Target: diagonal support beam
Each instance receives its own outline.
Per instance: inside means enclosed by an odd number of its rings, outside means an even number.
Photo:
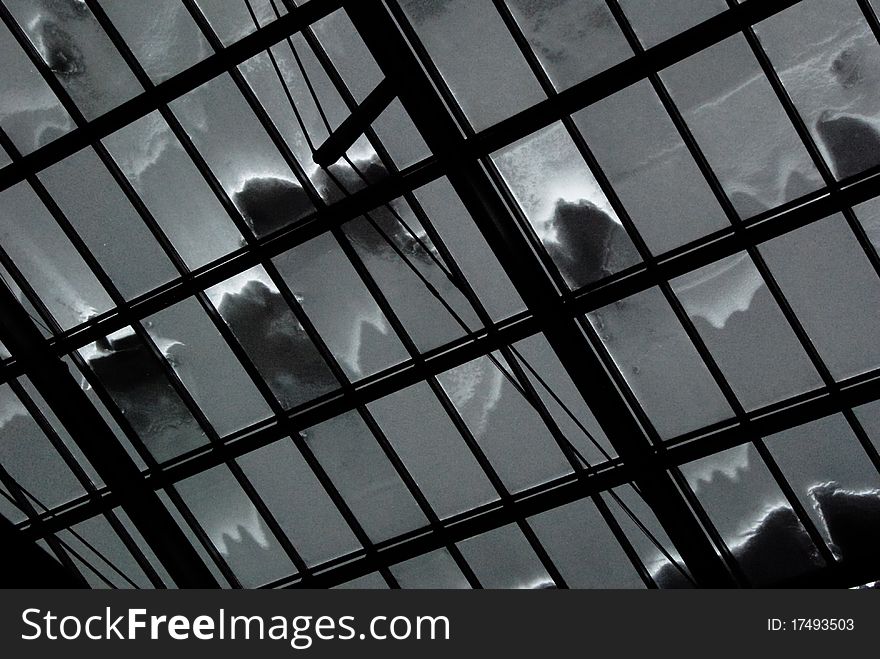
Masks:
[[[15,358],[21,362],[28,377],[82,452],[109,488],[120,495],[122,507],[179,587],[218,588],[218,583],[156,494],[148,485],[132,460],[61,359],[52,354],[47,341],[7,286],[0,284],[0,339]]]
[[[561,299],[489,177],[476,159],[467,157],[464,140],[454,119],[404,38],[394,19],[381,0],[359,0],[346,4],[346,10],[387,79],[395,83],[402,103],[428,145],[444,167],[450,182],[513,284],[534,315],[542,321],[548,341],[620,456],[638,475],[637,482],[643,494],[700,586],[709,587],[730,587],[735,585],[732,578],[669,474],[652,463],[649,442],[597,355],[593,351],[577,323],[564,309]]]

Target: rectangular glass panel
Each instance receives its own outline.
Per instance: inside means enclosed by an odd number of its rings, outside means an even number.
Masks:
[[[305,430],[303,434],[309,446],[371,539],[376,542],[425,526],[427,521],[367,426],[356,412],[350,412]]]
[[[420,383],[369,404],[370,411],[434,509],[441,518],[463,512],[497,499],[498,495],[478,463],[426,383]]]
[[[218,433],[223,436],[270,416],[271,412],[267,404],[215,327],[195,300],[189,299],[166,309],[150,317],[145,324],[153,340],[164,354]]]
[[[286,408],[297,406],[338,387],[336,379],[275,285],[260,265],[206,290],[207,295],[270,387],[278,400]]]
[[[822,182],[819,175],[743,36],[737,34],[663,71],[661,76],[737,211],[744,218],[816,190]]]
[[[508,5],[535,53],[557,90],[561,90],[602,71],[632,56],[632,51],[604,0],[507,0]]]
[[[102,558],[68,530],[61,531],[58,535],[116,588],[130,588],[134,587],[122,575],[126,577],[139,588],[153,588],[152,584],[135,559],[108,521],[102,516],[96,516],[70,528],[102,554]],[[107,584],[72,554],[70,557],[93,588],[108,588]]]
[[[470,585],[447,549],[442,548],[390,567],[391,571],[401,588],[420,589],[469,589]]]
[[[853,208],[867,236],[871,242],[876,252],[880,253],[880,197],[876,197]]]
[[[70,95],[86,119],[93,119],[143,91],[133,74],[84,2],[57,2],[53,0],[7,0],[5,4],[48,66]]]
[[[533,529],[552,560],[570,588],[644,588],[645,585],[602,517],[595,505],[590,500],[584,499],[529,518],[528,523]]]
[[[767,288],[766,284],[749,256],[742,252],[672,280],[673,289],[743,406],[750,409],[776,402],[822,385],[822,381]]]
[[[334,238],[327,233],[300,245],[275,259],[275,263],[290,288],[299,298],[304,309],[320,335],[349,377],[356,380],[405,360],[409,356],[384,315]]]
[[[457,544],[484,588],[499,589],[525,589],[556,588],[555,584],[530,546],[519,528],[511,524],[468,539]]]
[[[100,0],[100,4],[152,80],[158,83],[196,64],[210,54],[211,49],[192,18],[183,5],[175,0],[153,0],[147,3],[127,0]]]
[[[574,289],[596,281],[637,263],[640,259],[626,231],[562,123],[558,122],[493,154],[492,158],[529,221],[569,285]]]
[[[357,550],[361,545],[308,465],[289,439],[284,439],[238,458],[238,462],[262,499],[306,563],[311,566]]]
[[[732,413],[721,392],[660,290],[653,288],[588,313],[588,319],[661,437],[668,438],[731,417]]]
[[[574,115],[574,120],[621,201],[651,251],[659,254],[728,226],[727,219],[676,128],[649,82],[642,81],[587,107]]]
[[[789,303],[797,314],[824,361],[835,378],[852,376],[880,365],[880,343],[876,340],[880,330],[880,316],[875,312],[880,306],[880,279],[842,217],[838,214],[772,240],[759,247]]]
[[[271,0],[244,0],[237,2],[230,2],[226,0],[196,0],[199,9],[207,19],[211,27],[225,47],[256,31],[258,27],[263,27],[277,19],[276,13],[283,15],[287,12],[283,2]]]
[[[416,0],[404,0],[401,4],[433,62],[440,71],[474,128],[479,131],[543,99],[544,95],[497,11],[487,3],[476,3],[469,0],[451,0],[439,3]]]
[[[317,37],[357,102],[362,102],[366,97],[384,77],[382,73],[350,19],[344,10],[337,10],[314,24],[312,28]]]
[[[618,0],[643,45],[647,48],[657,44],[724,11],[728,7],[723,0]]]
[[[811,572],[823,564],[812,541],[753,445],[748,443],[684,465],[681,469],[691,488],[751,583],[756,586],[771,586],[789,578]]]
[[[154,218],[190,268],[198,268],[240,247],[243,241],[241,235],[159,112],[153,112],[104,139],[105,145]]]
[[[4,63],[3,75],[0,79],[0,124],[20,152],[26,154],[64,134],[73,128],[73,121],[50,88],[36,70],[4,23],[0,23],[0,58]]]
[[[880,451],[880,400],[878,400],[853,409],[853,410],[866,433],[876,448]]]
[[[198,522],[218,551],[245,587],[257,587],[290,575],[297,571],[258,511],[226,465],[207,470],[176,484],[176,488]]]
[[[806,0],[756,25],[755,29],[763,46],[812,135],[824,150],[824,154],[838,178],[848,177],[880,163],[880,133],[876,128],[880,112],[880,99],[875,72],[880,68],[880,47],[856,2],[830,2],[819,0]]]
[[[128,298],[147,292],[174,278],[178,273],[154,237],[92,149],[82,150],[40,173],[40,179],[64,214],[123,295]]]
[[[394,99],[380,116],[373,122],[372,127],[382,144],[388,152],[398,169],[403,169],[423,159],[430,155],[429,150],[418,130],[398,99]]]
[[[571,466],[537,413],[513,386],[501,371],[486,357],[481,357],[468,363],[439,375],[438,379],[466,425],[509,490],[514,492],[543,483],[571,472]]]
[[[0,238],[5,249],[62,327],[69,328],[111,308],[113,304],[110,298],[71,243],[28,184],[21,183],[0,193]]]

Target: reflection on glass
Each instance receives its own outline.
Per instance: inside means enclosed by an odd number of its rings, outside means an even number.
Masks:
[[[498,495],[478,463],[426,383],[420,383],[369,404],[369,409],[429,502],[440,518],[463,512],[497,499]]]
[[[100,0],[100,4],[139,62],[154,82],[158,83],[192,66],[210,54],[210,47],[190,15],[181,3],[171,0],[154,0],[148,3],[132,2],[125,0]]]
[[[206,290],[207,295],[283,406],[287,408],[302,404],[336,388],[338,384],[329,368],[275,285],[260,265]]]
[[[402,589],[469,589],[470,585],[447,549],[443,548],[394,565],[390,568],[393,575]]]
[[[21,183],[0,193],[0,240],[6,250],[43,302],[63,328],[69,328],[111,308],[114,304],[81,257],[27,183]]]
[[[483,587],[491,589],[527,589],[556,588],[555,584],[530,546],[519,528],[511,524],[468,539],[458,544],[459,548]]]
[[[386,318],[333,237],[324,234],[276,258],[275,262],[282,276],[290,288],[300,299],[302,306],[320,335],[349,377],[356,380],[405,360],[408,356]]]
[[[817,189],[822,181],[742,34],[727,39],[663,71],[661,75],[688,124],[740,216],[748,217]]]
[[[64,134],[74,127],[72,120],[57,98],[29,60],[5,25],[0,22],[0,58],[4,63],[3,75],[0,79],[0,124],[20,152],[26,154]]]
[[[212,543],[245,587],[257,587],[293,574],[296,570],[252,502],[226,466],[219,466],[200,473],[174,485],[201,527],[210,539]]]
[[[189,299],[157,313],[146,320],[145,325],[153,341],[163,353],[188,390],[219,434],[223,436],[270,416],[270,409],[218,331],[194,299]]]
[[[660,435],[668,438],[732,416],[731,411],[705,365],[660,290],[652,288],[587,314],[590,322]]]
[[[45,62],[70,95],[86,119],[93,119],[143,91],[125,62],[84,2],[59,2],[55,0],[7,0],[4,4],[13,15]]]
[[[149,230],[92,149],[84,149],[40,173],[40,179],[75,230],[96,257],[121,293],[128,298],[144,293],[174,278],[177,272]]]
[[[447,179],[441,178],[417,190],[414,194],[430,219],[432,224],[455,259],[470,284],[493,319],[500,320],[524,309],[524,305],[496,258]]]
[[[880,46],[857,4],[853,2],[824,2],[820,0],[806,0],[758,24],[755,29],[766,51],[788,92],[817,142],[823,147],[827,158],[838,178],[854,175],[869,167],[880,164],[880,93]]]
[[[0,389],[0,464],[23,488],[47,507],[53,508],[85,494],[84,489],[22,403],[7,384],[1,384]],[[34,504],[38,510],[43,510],[39,505]]]
[[[191,270],[202,266],[238,248],[242,241],[240,234],[160,114],[153,112],[104,139],[105,145],[150,212]]]
[[[671,281],[673,289],[745,409],[763,406],[820,386],[822,382],[766,286],[760,274],[747,253],[739,253]]]
[[[880,365],[880,343],[876,341],[880,328],[880,319],[876,312],[880,305],[880,281],[861,247],[840,215],[835,215],[763,244],[760,248],[789,303],[797,314],[824,361],[835,378],[852,376]]]
[[[880,546],[880,477],[843,416],[837,414],[778,433],[767,438],[767,446],[823,536],[843,562],[851,566],[874,567]]]
[[[662,253],[729,225],[724,214],[684,143],[649,82],[643,80],[576,113],[573,118],[630,216],[652,252]]]
[[[514,346],[519,354],[515,356],[517,360],[523,359],[523,369],[539,396],[566,438],[587,460],[591,465],[599,464],[611,457],[615,457],[616,453],[598,422],[571,380],[546,338],[543,334],[538,334],[519,342]],[[590,440],[584,430],[588,432],[595,442]],[[567,410],[556,400],[557,398],[564,404]]]
[[[78,554],[87,560],[94,570],[89,568],[73,554],[68,554],[92,588],[111,588],[94,572],[96,571],[115,588],[153,588],[151,582],[110,524],[102,515],[87,520],[70,528],[94,548],[88,546],[67,529],[62,531],[57,535]],[[107,559],[101,558],[95,550]],[[123,578],[119,572],[128,579]]]
[[[146,447],[158,462],[162,462],[206,444],[207,438],[168,380],[158,361],[131,328],[127,327],[80,350],[81,354]],[[174,343],[165,342],[158,347],[167,357]]]
[[[749,580],[754,586],[771,586],[787,579],[810,572],[824,564],[814,545],[753,445],[749,444],[736,447],[682,466],[681,470],[698,499]]]
[[[306,430],[302,433],[311,449],[370,538],[377,542],[426,525],[427,521],[367,426],[356,412],[349,412]]]
[[[271,0],[248,0],[240,2],[229,2],[225,0],[196,0],[199,9],[207,19],[212,29],[225,47],[256,31],[258,25],[262,27],[277,19],[276,11],[283,16],[286,12],[283,2]],[[256,17],[256,25],[253,17]]]
[[[445,0],[441,2],[425,2],[421,0],[404,0],[401,4],[432,59],[463,109],[474,129],[479,130],[495,123],[543,99],[541,89],[496,10],[489,3],[476,3],[469,0]]]
[[[724,0],[618,0],[637,34],[641,43],[648,48],[706,20],[725,10],[727,6]]]
[[[594,504],[588,500],[581,500],[532,517],[527,520],[570,588],[644,588],[644,583],[623,551]]]
[[[626,231],[563,125],[556,123],[494,154],[492,158],[535,231],[570,286],[576,288],[603,278],[638,262],[639,257]]]
[[[633,55],[605,0],[506,0],[509,6],[533,50],[556,87],[559,91],[598,73]]]
[[[291,440],[284,439],[239,458],[238,462],[262,499],[306,563],[311,566],[360,549],[360,544],[306,462],[295,448]]]
[[[225,73],[172,102],[170,106],[226,192],[233,200],[254,233],[259,236],[272,232],[300,218],[314,210],[312,203],[266,132],[229,76]]]
[[[513,386],[497,366],[484,356],[439,375],[438,380],[470,431],[507,488],[513,492],[537,485],[571,472],[571,466],[537,413]],[[499,361],[510,373],[510,367],[499,357]]]

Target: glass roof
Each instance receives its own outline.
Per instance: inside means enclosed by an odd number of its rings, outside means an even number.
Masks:
[[[162,0],[147,4],[108,0],[0,0],[0,418],[0,512],[94,587],[623,588],[856,584],[877,580],[880,519],[880,195],[880,21],[867,2],[564,0]]]

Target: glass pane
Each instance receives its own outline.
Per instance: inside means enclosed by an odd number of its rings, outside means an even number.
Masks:
[[[524,309],[524,305],[505,273],[447,179],[441,178],[417,190],[415,195],[430,219],[432,224],[459,265],[468,281],[493,319],[500,320]]]
[[[432,59],[475,129],[479,130],[497,122],[543,99],[544,95],[497,11],[486,3],[476,3],[469,0],[450,0],[440,3],[417,0],[404,0],[401,4]]]
[[[168,380],[158,361],[129,326],[80,350],[81,354],[111,396],[146,447],[158,462],[163,462],[207,443],[207,438]],[[173,344],[167,342],[160,349],[168,356]]]
[[[391,567],[391,571],[401,588],[408,589],[469,589],[470,585],[447,549],[443,548],[414,558]]]
[[[218,433],[223,436],[270,416],[270,409],[217,330],[194,299],[189,299],[151,316],[145,323],[150,336],[164,354]]]
[[[409,116],[398,99],[394,99],[388,107],[376,120],[372,126],[381,142],[391,157],[398,169],[403,169],[421,160],[429,155],[429,149]]]
[[[576,288],[603,278],[638,262],[639,257],[627,233],[563,125],[557,123],[493,154],[492,158],[538,236],[570,286]]]
[[[195,0],[198,7],[208,20],[212,28],[225,47],[255,31],[257,28],[251,10],[256,17],[257,22],[261,28],[276,19],[276,11],[282,15],[286,13],[283,2],[278,2],[270,0],[250,0],[239,2],[229,2],[225,0]]]
[[[172,588],[175,587],[175,583],[151,548],[122,508],[116,508],[112,511],[121,524],[153,568],[158,574],[163,583],[167,586]]]
[[[662,253],[729,225],[727,219],[674,125],[648,82],[644,80],[584,109],[573,116],[576,123],[634,223],[652,252]]]
[[[389,587],[387,583],[378,571],[356,579],[336,586],[337,589],[388,589]]]
[[[130,70],[84,2],[57,2],[53,0],[8,0],[5,4],[58,79],[87,119],[93,119],[143,91]]]
[[[18,524],[26,520],[28,516],[23,510],[23,506],[20,506],[7,487],[0,481],[0,515],[9,521],[14,524]],[[4,433],[1,425],[0,427],[0,434]]]
[[[439,258],[435,252],[430,253],[419,244],[416,238],[423,239],[424,232],[419,236],[416,218],[403,201],[395,204],[395,208],[413,233],[409,233],[392,212],[385,208],[379,208],[369,214],[373,223],[363,217],[343,225],[343,230],[369,272],[380,288],[419,350],[424,352],[457,339],[467,331],[476,330],[480,325],[478,318],[460,291],[431,258]],[[459,319],[436,297],[435,292],[450,306]],[[426,279],[434,289],[433,293],[416,272]]]
[[[593,465],[603,463],[608,456],[615,457],[616,453],[598,422],[586,404],[543,334],[537,334],[514,345],[518,355],[514,356],[523,362],[524,371],[546,407],[569,442]],[[592,436],[592,440],[585,434],[584,429]],[[558,400],[564,403],[567,413]]]
[[[84,489],[22,403],[7,384],[0,386],[0,464],[18,484],[37,499],[42,505],[52,509],[85,494]],[[43,507],[32,501],[39,512]]]
[[[727,450],[682,466],[681,470],[708,515],[737,560],[749,580],[756,586],[770,586],[786,579],[810,572],[821,566],[822,562],[814,545],[753,445],[749,444]]]
[[[408,355],[383,314],[334,238],[324,234],[276,258],[275,263],[291,290],[300,298],[302,306],[324,341],[350,378],[359,379],[405,360]]]
[[[880,477],[843,416],[837,414],[775,434],[767,438],[767,445],[785,475],[825,539],[844,561],[861,563],[865,566],[874,566],[880,546]]]
[[[876,448],[880,451],[880,399],[853,409],[860,423]]]
[[[571,472],[571,466],[537,413],[519,393],[501,371],[485,356],[439,375],[438,380],[470,431],[509,490],[514,492],[543,483]]]
[[[4,63],[3,75],[0,79],[0,125],[21,152],[26,154],[64,134],[73,128],[72,120],[57,98],[29,60],[5,25],[0,23],[0,58]]]
[[[570,588],[645,588],[644,583],[625,554],[594,504],[588,500],[581,500],[533,517],[527,520]]]
[[[214,79],[170,104],[173,111],[227,193],[233,200],[255,234],[259,236],[280,228],[300,218],[314,210],[312,203],[227,73]]]
[[[289,439],[284,439],[241,457],[238,462],[258,493],[306,563],[311,566],[357,550],[361,545],[308,465]]]
[[[457,544],[484,588],[495,589],[532,589],[556,587],[518,527],[514,525],[508,525],[468,539]]]
[[[67,218],[123,295],[128,298],[147,292],[172,279],[178,274],[156,240],[92,149],[84,149],[41,173],[40,179]]]
[[[497,494],[477,461],[426,383],[420,383],[369,404],[369,409],[433,508],[441,518],[463,512],[497,499]]]
[[[371,539],[377,542],[426,525],[427,521],[367,426],[356,412],[350,412],[305,430],[303,434],[309,446]]]
[[[348,88],[357,101],[361,102],[384,77],[381,71],[345,11],[338,10],[314,24],[313,29],[321,44],[340,74]]]
[[[240,247],[242,242],[242,237],[158,111],[144,117],[106,138],[104,143],[152,215],[190,268],[198,268]]]
[[[71,527],[77,534],[104,556],[102,558],[68,530],[62,531],[58,535],[116,588],[133,588],[129,580],[138,588],[152,588],[153,586],[123,542],[116,533],[105,517],[97,516]],[[107,584],[78,559],[71,555],[73,561],[93,588],[108,588]]]
[[[275,285],[262,267],[258,266],[207,290],[207,295],[283,406],[287,408],[301,404],[338,387],[336,379]]]
[[[175,487],[208,537],[245,587],[256,587],[293,574],[296,570],[252,502],[226,466],[220,466],[200,473],[179,483]]]
[[[100,0],[100,4],[135,55],[138,61],[154,82],[158,83],[197,63],[211,53],[210,48],[192,18],[183,5],[175,0],[154,0],[148,3],[131,2],[127,0]]]
[[[673,289],[739,399],[746,409],[763,406],[820,386],[822,382],[765,284],[755,265],[746,253],[739,253],[676,279],[672,283]]]
[[[652,288],[587,314],[590,322],[660,435],[667,438],[728,418],[733,414],[705,365],[660,290]]]
[[[820,0],[806,0],[758,24],[756,31],[777,72],[813,136],[822,146],[838,178],[850,176],[880,163],[880,134],[875,127],[880,108],[880,97],[874,72],[880,67],[880,46],[855,2],[824,2]]]
[[[862,225],[867,236],[873,245],[875,250],[880,252],[880,198],[874,198],[853,208]]]
[[[0,238],[5,249],[62,327],[69,328],[111,308],[113,303],[73,246],[31,188],[25,183],[21,183],[0,193]]]
[[[880,365],[880,346],[876,339],[880,330],[880,319],[875,311],[880,307],[880,280],[860,246],[840,215],[836,215],[765,243],[760,248],[784,293],[834,377],[842,378],[863,372]]]
[[[725,10],[727,6],[723,0],[618,0],[643,45],[650,47],[710,18]]]
[[[737,211],[743,217],[748,217],[817,189],[822,181],[742,34],[730,38],[667,69],[661,75]]]
[[[506,0],[509,6],[533,50],[556,87],[560,90],[598,73],[632,56],[632,51],[604,0]]]

